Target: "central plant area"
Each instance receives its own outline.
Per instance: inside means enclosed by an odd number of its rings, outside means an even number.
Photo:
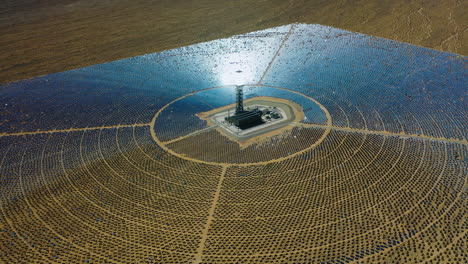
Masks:
[[[304,116],[302,109],[300,106],[291,101],[278,98],[268,97],[254,97],[245,102],[246,107],[245,112],[241,113],[240,117],[246,119],[239,119],[235,114],[235,109],[233,104],[210,111],[196,114],[202,119],[206,120],[208,124],[218,126],[223,134],[237,141],[244,141],[250,138],[280,129],[295,121],[301,121]]]
[[[220,88],[214,88],[186,95],[172,102],[161,109],[155,116],[154,135],[157,143],[169,152],[182,158],[204,162],[220,164],[246,164],[275,162],[279,159],[297,155],[321,142],[328,133],[327,126],[332,122],[327,116],[327,110],[317,101],[300,93],[279,87],[253,86],[228,86]]]

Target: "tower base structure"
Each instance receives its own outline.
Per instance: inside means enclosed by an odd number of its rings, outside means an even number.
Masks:
[[[206,112],[198,113],[197,116],[208,122],[209,126],[214,126],[220,132],[233,140],[243,144],[252,139],[258,137],[262,137],[265,135],[274,136],[276,131],[279,133],[286,127],[293,123],[299,122],[305,117],[302,108],[298,105],[288,100],[270,97],[255,97],[245,101],[245,108],[243,112],[237,115],[231,115],[236,108],[236,104],[229,105]]]
[[[244,111],[240,113],[233,116],[231,116],[225,117],[225,121],[233,125],[234,125],[243,130],[246,129],[263,124],[265,123],[262,118],[264,114],[264,112],[260,110],[257,107],[257,109],[249,111]]]

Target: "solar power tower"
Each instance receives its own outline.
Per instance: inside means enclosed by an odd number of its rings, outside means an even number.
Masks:
[[[242,85],[240,86],[236,86],[236,109],[235,114],[238,115],[244,112],[243,103],[243,87]]]
[[[257,108],[257,109],[250,110],[246,111],[243,106],[243,86],[236,86],[236,104],[235,113],[233,116],[229,116],[225,118],[226,121],[236,126],[241,129],[245,129],[262,124],[264,123],[262,119],[263,112]]]

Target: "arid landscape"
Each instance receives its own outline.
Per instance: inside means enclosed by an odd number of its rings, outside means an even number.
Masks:
[[[312,24],[317,23],[439,50],[468,55],[468,48],[466,44],[468,19],[466,15],[466,1],[460,0],[300,0],[234,0],[224,1],[202,0],[117,0],[113,1],[71,0],[50,0],[46,1],[32,0],[5,0],[0,9],[0,83],[8,82],[91,65],[138,55],[165,50],[253,31],[297,22]]]

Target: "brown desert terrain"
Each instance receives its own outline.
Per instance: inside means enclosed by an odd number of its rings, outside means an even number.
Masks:
[[[0,83],[8,82],[86,66],[143,54],[170,49],[229,36],[297,22],[310,24],[317,23],[430,48],[464,55],[468,54],[466,42],[468,18],[466,14],[466,0],[339,0],[335,1],[323,0],[263,0],[259,1],[245,0],[214,1],[210,0],[131,0],[100,1],[82,0],[49,0],[45,1],[31,0],[5,0],[0,8]]]

